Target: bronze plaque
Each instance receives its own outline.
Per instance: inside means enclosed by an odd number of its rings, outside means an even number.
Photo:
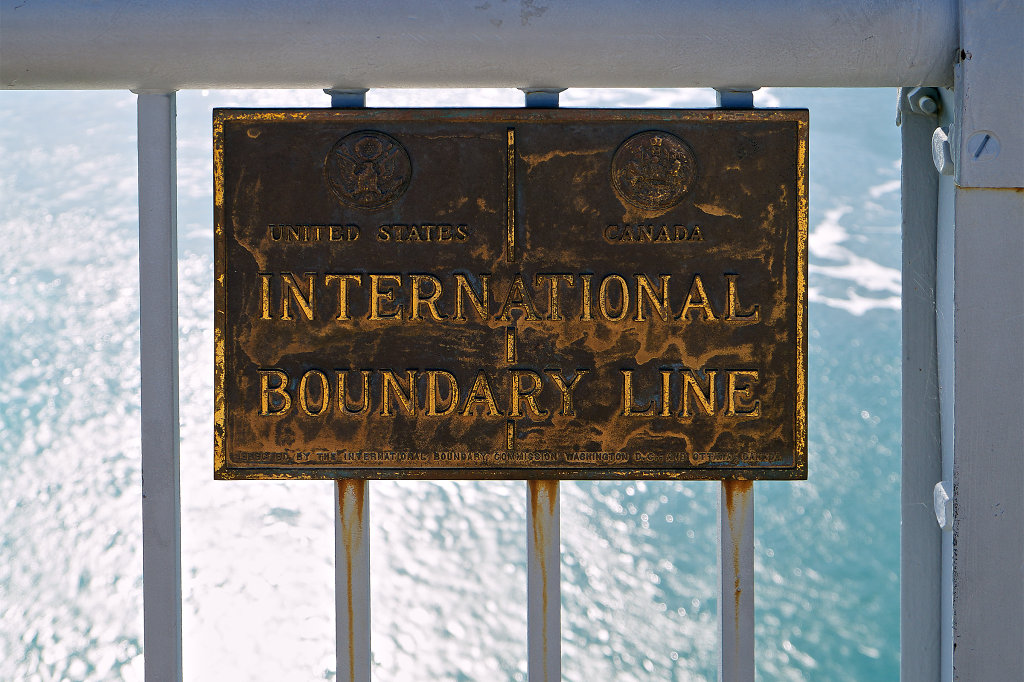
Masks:
[[[215,475],[219,478],[561,478],[806,479],[807,113],[801,110],[583,110],[472,109],[224,110],[214,112],[216,263],[216,340]]]

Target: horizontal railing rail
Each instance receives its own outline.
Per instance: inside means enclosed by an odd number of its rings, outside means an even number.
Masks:
[[[545,2],[480,2],[476,0],[384,0],[380,2],[296,0],[287,3],[262,1],[139,0],[130,4],[117,0],[31,2],[0,0],[0,82],[5,89],[97,89],[170,90],[196,88],[463,87],[678,87],[819,86],[833,87],[951,85],[957,48],[957,0],[695,0],[681,1],[568,0]]]

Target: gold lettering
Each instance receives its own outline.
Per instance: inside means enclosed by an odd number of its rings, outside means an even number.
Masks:
[[[282,273],[282,280],[284,287],[282,294],[282,320],[292,320],[290,313],[290,301],[294,300],[308,321],[314,319],[314,282],[316,273],[306,273],[308,285],[308,295],[303,293],[293,273]]]
[[[475,406],[479,403],[486,407],[486,415],[489,416],[501,415],[502,413],[497,407],[489,384],[487,375],[485,371],[480,370],[477,375],[471,390],[461,411],[461,415],[466,416],[473,414]]]
[[[586,369],[577,369],[573,377],[567,384],[563,377],[560,370],[546,370],[545,373],[551,377],[561,393],[561,407],[560,414],[563,416],[575,416],[573,392],[577,384],[584,374],[590,371]]]
[[[361,370],[362,379],[361,386],[360,400],[357,408],[353,408],[349,404],[346,386],[347,371],[336,371],[336,375],[338,383],[338,406],[340,411],[345,414],[360,414],[367,411],[369,407],[370,377],[371,370]]]
[[[671,416],[670,403],[670,387],[672,371],[670,370],[661,370],[661,407],[660,416],[666,417]]]
[[[458,408],[459,398],[458,384],[455,377],[452,373],[442,370],[427,370],[427,402],[425,415],[430,416],[444,416],[452,413]],[[439,377],[443,378],[448,383],[447,399],[443,401],[444,406],[439,412],[438,408],[440,396],[438,382]]]
[[[270,309],[270,289],[271,281],[273,277],[273,273],[259,273],[261,284],[261,319],[268,320],[272,319]]]
[[[689,410],[689,398],[691,394],[695,397],[700,410],[709,415],[714,415],[716,408],[715,404],[716,400],[715,384],[716,370],[704,370],[707,380],[707,391],[703,391],[693,371],[688,369],[682,372],[681,403],[681,411],[679,416],[686,417],[692,416]]]
[[[393,289],[381,290],[381,283],[391,283],[397,286],[402,286],[402,276],[398,274],[370,274],[369,320],[396,319],[401,319],[403,308],[399,303],[395,311],[389,312],[383,311],[382,302],[394,303],[395,293]]]
[[[437,310],[436,303],[442,292],[441,282],[438,278],[431,275],[410,275],[411,287],[410,320],[422,319],[419,313],[420,306],[426,306],[429,314],[435,320],[441,320],[443,316]],[[420,287],[420,283],[430,283],[431,293],[424,298]]]
[[[548,314],[547,319],[555,321],[564,319],[561,313],[559,282],[565,282],[570,287],[574,287],[574,279],[572,274],[566,274],[543,273],[535,275],[535,282],[537,286],[541,285],[543,280],[547,279],[549,283],[548,296]]]
[[[633,386],[633,370],[620,370],[623,375],[623,391],[622,395],[623,405],[623,416],[648,416],[653,414],[654,410],[654,406],[652,401],[648,401],[647,405],[640,409],[636,409]]]
[[[298,399],[299,405],[303,412],[309,416],[318,416],[324,413],[327,409],[329,405],[329,386],[327,376],[322,372],[316,369],[305,372],[302,376],[298,388]],[[311,376],[316,378],[320,383],[320,393],[319,408],[315,410],[311,408],[309,400],[309,380]]]
[[[401,406],[407,413],[415,415],[416,409],[415,370],[406,370],[407,382],[407,387],[404,391],[398,379],[393,370],[383,369],[379,371],[382,376],[382,393],[381,416],[394,416],[391,407],[391,395],[396,395]]]
[[[736,281],[740,275],[734,274],[725,274],[728,284],[727,307],[726,315],[724,319],[730,321],[742,321],[759,322],[759,305],[755,304],[750,312],[746,313],[739,313],[740,306],[737,291]]]
[[[747,376],[753,382],[759,382],[759,372],[755,370],[733,370],[727,372],[727,386],[728,404],[725,415],[729,416],[760,417],[760,400],[753,400],[752,404],[748,402],[749,410],[738,409],[736,399],[738,395],[746,401],[752,400],[752,389],[750,381],[740,384],[737,377]]]
[[[536,398],[543,389],[543,382],[540,375],[530,370],[511,370],[511,392],[510,417],[523,417],[521,410],[522,402],[526,402],[528,410],[534,415],[531,419],[537,421],[546,417],[549,413],[537,405]],[[531,384],[529,388],[523,388],[523,378],[529,378]]]
[[[357,274],[334,274],[328,273],[325,277],[325,285],[329,286],[336,281],[339,283],[338,288],[338,299],[339,303],[337,320],[349,320],[348,289],[349,282],[356,282],[358,286],[362,286],[362,276]]]
[[[687,319],[688,312],[692,309],[696,310],[698,313],[703,312],[707,320],[715,320],[716,316],[709,300],[702,280],[700,274],[695,275],[688,294],[680,312],[676,319]],[[694,302],[696,296],[698,301]]]
[[[278,370],[258,370],[260,378],[260,416],[282,416],[288,413],[292,404],[291,396],[287,390],[288,377],[285,372]],[[280,407],[275,408],[271,395],[279,396]],[[270,380],[273,376],[277,381],[277,386],[270,386]]]
[[[581,274],[580,277],[582,284],[582,308],[581,321],[588,321],[592,319],[592,315],[591,274]]]
[[[521,275],[517,273],[514,277],[513,281],[509,288],[505,301],[500,310],[499,319],[506,321],[510,321],[509,313],[512,308],[518,308],[524,311],[527,320],[539,320],[540,316],[538,315],[534,301],[525,284]]]
[[[467,319],[464,313],[464,293],[469,300],[481,320],[486,320],[489,315],[489,302],[488,287],[490,275],[480,273],[479,278],[481,287],[479,297],[473,289],[466,276],[462,274],[455,274],[456,289],[455,294],[455,315],[453,319],[463,321]]]
[[[620,321],[626,317],[628,313],[628,303],[629,299],[627,282],[623,277],[617,274],[611,274],[603,278],[599,290],[599,309],[602,315],[610,321]],[[610,295],[608,290],[611,282],[616,282],[620,288],[618,310],[613,314],[610,304]]]
[[[669,293],[668,286],[670,275],[666,274],[659,275],[660,287],[660,300],[656,297],[654,286],[647,275],[636,273],[635,277],[637,285],[637,309],[635,321],[644,321],[644,303],[646,299],[662,319],[667,321],[671,314],[669,303]]]

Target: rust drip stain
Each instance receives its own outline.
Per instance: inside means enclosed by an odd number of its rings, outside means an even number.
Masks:
[[[550,516],[554,515],[558,499],[559,485],[559,480],[544,480],[538,482],[545,490],[548,503],[548,512]]]
[[[356,545],[364,540],[362,533],[365,486],[365,480],[347,479],[337,479],[338,500],[344,546],[344,558],[346,570],[346,587],[348,626],[347,636],[349,653],[349,680],[355,680],[355,638],[353,578],[353,561]]]
[[[730,518],[733,516],[735,509],[735,496],[738,494],[744,494],[749,493],[752,489],[752,481],[748,480],[725,479],[723,484],[726,495],[726,505]]]
[[[547,513],[549,517],[553,516],[556,507],[559,488],[559,480],[547,479],[529,480],[530,493],[531,495],[531,511],[535,519],[541,510],[540,504],[541,504],[540,498],[545,496],[547,503]]]
[[[542,630],[543,660],[548,661],[548,638],[549,590],[547,564],[549,558],[547,554],[545,541],[547,536],[548,526],[552,526],[558,497],[559,480],[528,480],[530,499],[530,511],[533,522],[533,540],[541,577]],[[546,514],[542,521],[542,514]],[[557,560],[556,556],[551,560]]]
[[[725,495],[725,503],[729,528],[729,536],[728,541],[732,543],[732,565],[734,580],[734,632],[738,632],[740,627],[740,603],[743,592],[740,573],[740,546],[744,533],[743,520],[744,507],[751,502],[749,496],[752,492],[752,481],[727,479],[722,481]],[[741,508],[736,508],[738,502]]]

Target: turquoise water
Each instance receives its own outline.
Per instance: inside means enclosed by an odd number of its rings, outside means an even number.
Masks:
[[[5,246],[0,262],[0,377],[0,680],[139,680],[142,675],[142,650],[135,97],[126,93],[23,93],[0,94],[0,216]],[[895,91],[770,90],[757,93],[758,106],[808,107],[811,111],[811,233],[809,397],[810,480],[756,483],[756,628],[759,680],[896,680],[899,654],[899,154]],[[325,106],[328,98],[314,91],[180,93],[178,97],[183,573],[186,680],[332,680],[334,662],[332,485],[324,482],[213,482],[212,478],[212,265],[210,111],[211,106]],[[525,485],[520,482],[378,482],[371,485],[374,678],[381,681],[525,679]],[[716,483],[564,483],[562,501],[563,669],[566,680],[715,680]],[[712,106],[710,91],[570,91],[562,103],[577,106]],[[518,105],[522,95],[514,91],[374,92],[369,105]]]

